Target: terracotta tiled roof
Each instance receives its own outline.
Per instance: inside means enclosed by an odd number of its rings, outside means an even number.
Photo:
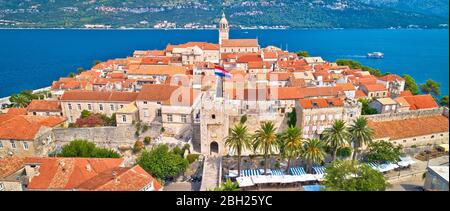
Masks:
[[[61,111],[60,101],[42,100],[34,100],[28,105],[27,110],[30,111]]]
[[[127,75],[170,75],[183,74],[187,74],[188,72],[186,67],[182,66],[174,66],[160,65],[156,65],[154,66],[140,66],[136,69],[129,69],[127,73],[129,74]]]
[[[168,65],[170,63],[171,59],[171,57],[143,57],[140,64],[143,65]]]
[[[394,99],[399,105],[401,107],[410,107],[409,103],[406,101],[404,97],[398,97]]]
[[[385,86],[386,85],[380,84],[366,84],[368,85],[363,85],[369,93],[370,92],[383,91],[387,91],[387,90]]]
[[[340,87],[341,88],[345,91],[352,91],[356,90],[355,86],[353,84],[349,83],[343,83],[341,84],[336,84],[336,87]]]
[[[106,102],[130,102],[135,101],[137,96],[138,96],[138,93],[134,92],[111,92],[93,91],[76,90],[72,91],[65,91],[61,98],[61,101],[92,101],[99,102],[97,101]]]
[[[142,189],[148,185],[152,183],[156,191],[161,190],[161,185],[154,178],[138,165],[131,168],[118,167],[104,171],[92,178],[78,186],[78,189],[83,190],[108,191],[138,191]]]
[[[261,62],[263,61],[260,54],[258,53],[248,53],[246,54],[238,54],[238,56],[236,62],[238,63],[242,63],[257,62]]]
[[[179,86],[174,86],[163,84],[145,84],[147,85],[143,85],[143,86],[136,99],[136,100],[141,101],[157,101],[161,102],[170,99],[171,96],[173,92],[179,88]]]
[[[167,51],[171,51],[175,48],[183,48],[194,47],[196,46],[202,49],[203,50],[219,50],[219,46],[218,44],[214,44],[205,42],[188,42],[188,43],[176,45],[167,45],[166,50]]]
[[[316,87],[312,88],[292,87],[275,87],[271,88],[245,89],[242,91],[238,91],[234,89],[230,91],[228,89],[228,96],[233,99],[245,100],[249,99],[268,100],[266,99],[275,100],[291,100],[307,98],[316,97],[337,97],[343,94],[343,90],[335,87]]]
[[[248,69],[271,69],[271,64],[269,62],[265,62],[259,61],[261,62],[248,62]]]
[[[293,75],[292,73],[288,72],[269,72],[271,73],[267,73],[267,80],[271,80],[271,79],[279,81],[286,81],[290,79]]]
[[[24,163],[25,163],[26,158],[14,157],[9,157],[9,156],[2,159],[0,159],[0,178],[3,178],[8,176],[14,173],[22,168]]]
[[[9,108],[7,114],[14,115],[26,115],[27,113],[27,109],[25,108]]]
[[[264,59],[276,59],[278,58],[278,54],[275,52],[264,51],[263,53]]]
[[[317,99],[303,99],[299,100],[299,102],[302,108],[306,109],[319,108],[339,107],[342,107],[344,104],[343,100],[338,98],[321,98]]]
[[[388,74],[390,75],[386,75],[378,78],[380,79],[379,80],[391,82],[389,81],[403,81],[405,80],[401,77],[395,74]]]
[[[413,96],[414,95],[410,92],[412,91],[406,90],[404,92],[403,90],[400,94],[401,97],[409,96]]]
[[[126,75],[124,73],[120,72],[111,72],[107,74],[107,78],[118,79],[125,79],[126,77]]]
[[[257,39],[229,39],[227,40],[222,40],[222,47],[259,47]]]
[[[383,138],[390,138],[391,140],[395,140],[412,137],[421,136],[429,134],[444,132],[449,132],[449,119],[444,116],[440,115],[438,116],[412,118],[403,120],[385,121],[380,122],[370,121],[368,123],[369,127],[374,130],[374,138],[378,139]]]
[[[2,114],[0,117],[0,139],[28,140],[33,140],[36,136],[39,131],[42,127],[53,127],[62,123],[67,120],[65,118],[56,116],[47,117],[39,116],[15,115],[6,114]]]
[[[361,90],[357,90],[355,94],[356,99],[357,98],[360,98],[367,97],[366,93],[365,93]]]
[[[411,111],[412,110],[423,109],[435,108],[439,107],[439,106],[431,95],[427,94],[429,95],[424,95],[406,96],[402,97],[407,101],[410,106]]]
[[[32,178],[28,186],[29,190],[67,190],[74,189],[79,185],[105,171],[120,166],[123,161],[123,158],[37,158],[32,162],[40,165],[39,171],[39,175]]]

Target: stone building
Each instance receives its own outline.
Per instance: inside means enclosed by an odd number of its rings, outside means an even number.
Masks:
[[[54,142],[54,138],[51,132],[53,127],[63,126],[67,120],[65,118],[57,116],[51,116],[47,117],[41,116],[16,115],[6,114],[0,114],[0,157],[11,156],[17,156],[21,157],[32,156],[47,156]]]
[[[399,117],[394,117],[397,115],[390,116],[386,116],[383,118],[378,118],[370,117],[368,126],[374,130],[374,140],[377,141],[382,140],[391,142],[397,145],[402,145],[403,147],[420,146],[431,144],[441,144],[449,143],[449,120],[447,115],[430,111],[429,114],[425,113],[421,114],[413,114],[417,111],[412,111],[408,112],[403,112],[398,114]],[[437,109],[435,111],[441,111],[443,110]]]
[[[61,107],[60,102],[55,100],[33,100],[27,107],[27,111],[28,115],[47,116],[63,116],[63,115]]]
[[[81,112],[84,110],[91,111],[89,112],[104,114],[108,116],[111,116],[119,110],[122,109],[129,104],[135,101],[139,93],[133,92],[112,92],[90,91],[83,91],[77,90],[75,91],[65,91],[60,100],[63,113],[70,123],[74,123],[81,116]]]
[[[296,102],[297,120],[297,126],[303,129],[303,138],[318,138],[321,133],[327,128],[331,127],[336,120],[342,120],[350,124],[352,121],[360,116],[361,112],[362,105],[358,102],[350,99],[345,100],[338,98],[319,98],[315,99],[301,99]]]

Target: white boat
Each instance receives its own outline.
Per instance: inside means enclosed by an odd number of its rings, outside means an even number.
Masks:
[[[373,53],[368,53],[367,56],[369,58],[375,58],[379,59],[384,58],[384,54],[380,52],[371,52]]]

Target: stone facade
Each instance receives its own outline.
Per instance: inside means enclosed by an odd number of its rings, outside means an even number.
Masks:
[[[81,116],[81,112],[84,110],[91,111],[89,112],[104,114],[108,116],[111,116],[120,109],[124,108],[127,105],[132,102],[100,102],[92,101],[88,102],[84,101],[61,101],[61,104],[64,116],[67,117],[69,122],[73,123]]]
[[[297,100],[296,106],[297,116],[297,126],[303,129],[303,138],[318,138],[321,133],[327,128],[332,126],[336,120],[342,120],[350,124],[352,121],[360,116],[362,107],[361,103],[351,100],[346,100],[343,106],[333,106],[321,108],[303,108]]]
[[[54,137],[52,133],[51,134],[52,129],[48,127],[41,127],[34,140],[15,140],[7,139],[9,140],[0,139],[0,158],[7,156],[29,157],[30,156],[47,156],[50,151],[49,150],[54,143]]]

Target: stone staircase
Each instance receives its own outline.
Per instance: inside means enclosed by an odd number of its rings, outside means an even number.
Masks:
[[[217,187],[219,186],[221,179],[222,158],[219,156],[205,156],[203,165],[203,169],[201,186],[200,191],[205,191],[212,190]]]

